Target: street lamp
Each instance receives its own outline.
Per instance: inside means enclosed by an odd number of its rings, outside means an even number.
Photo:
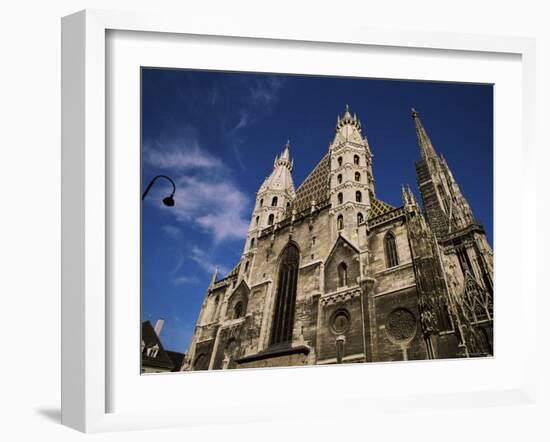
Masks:
[[[156,175],[151,181],[145,190],[142,195],[142,201],[143,201],[149,192],[155,181],[159,178],[163,178],[169,181],[172,185],[173,189],[171,194],[162,200],[165,206],[169,207],[173,207],[175,205],[174,196],[174,195],[176,191],[176,186],[173,180],[169,177],[165,175]]]
[[[346,341],[346,337],[343,335],[339,335],[336,339],[335,343],[336,347],[336,353],[337,363],[340,364],[343,362],[344,352],[344,348]]]

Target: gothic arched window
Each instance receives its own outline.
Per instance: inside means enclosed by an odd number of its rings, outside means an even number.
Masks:
[[[258,215],[255,220],[255,224],[257,227],[259,223],[259,219],[260,219]]]
[[[340,184],[342,183],[342,176],[340,173],[337,177],[337,183]]]
[[[252,238],[250,242],[250,248],[253,248],[255,243],[255,238]]]
[[[268,218],[268,224],[269,226],[273,225],[274,221],[274,214],[270,214]]]
[[[363,224],[364,218],[361,212],[360,211],[357,215],[357,223],[359,226],[362,222]]]
[[[353,157],[354,163],[355,165],[359,165],[359,157],[358,155],[354,155],[354,159]]]
[[[215,321],[215,320],[218,310],[220,299],[220,295],[217,295],[214,300],[214,304],[211,308],[210,319],[211,321]]]
[[[343,262],[339,264],[337,269],[338,273],[338,287],[344,287],[348,285],[347,282],[347,265]]]
[[[294,320],[296,293],[297,281],[299,262],[299,251],[295,245],[289,244],[284,251],[280,260],[278,277],[277,292],[275,300],[273,321],[271,331],[270,345],[276,345],[291,342]]]
[[[245,264],[244,272],[246,272],[244,273],[248,272],[249,267],[249,263],[248,260]]]
[[[337,230],[342,230],[344,226],[343,223],[343,216],[341,215],[340,214],[337,218]]]
[[[359,182],[361,178],[361,174],[359,172],[355,172],[355,181]]]
[[[275,207],[276,205],[277,207],[278,201],[278,197],[276,196],[274,196],[272,200],[271,206]]]
[[[195,361],[193,365],[193,370],[207,370],[208,368],[208,360],[205,354],[201,352],[195,359]]]
[[[395,240],[395,236],[389,231],[384,238],[384,247],[386,259],[386,264],[388,268],[390,268],[398,265],[398,258]]]
[[[356,202],[362,202],[362,195],[360,191],[357,191],[356,194]]]
[[[262,207],[263,207],[263,203],[264,201],[262,198],[259,203],[259,206]]]
[[[243,316],[243,305],[240,301],[236,303],[233,310],[233,318],[236,319],[237,319]]]
[[[341,167],[343,162],[343,158],[342,157],[338,157],[338,166]]]
[[[337,197],[338,201],[338,204],[342,204],[343,202],[343,195],[342,193],[338,193]]]

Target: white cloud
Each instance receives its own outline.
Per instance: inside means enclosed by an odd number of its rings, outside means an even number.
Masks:
[[[170,225],[165,225],[161,227],[163,228],[162,229],[166,235],[170,237],[175,238],[179,237],[181,234],[181,229],[177,227]]]
[[[210,255],[198,247],[194,246],[191,250],[190,258],[198,264],[205,272],[209,273],[213,273],[217,269],[220,274],[224,274],[228,273],[228,269],[225,266],[214,263],[211,258]]]
[[[200,177],[183,176],[177,182],[177,191],[175,197],[175,205],[173,212],[179,220],[186,222],[192,222],[211,234],[217,242],[228,239],[242,239],[246,237],[249,223],[248,217],[249,213],[250,197],[239,190],[234,183],[226,179],[213,179],[207,175]]]
[[[196,138],[192,137],[182,137],[168,141],[148,141],[144,143],[144,161],[149,165],[160,168],[183,171],[194,169],[198,169],[221,170],[224,166],[222,161],[201,148]]]
[[[202,149],[194,136],[190,135],[176,140],[148,142],[144,144],[144,162],[159,169],[167,169],[176,182],[175,207],[169,211],[175,215],[178,221],[194,224],[213,236],[216,242],[234,239],[242,239],[246,237],[249,221],[249,210],[251,198],[242,192],[230,178],[230,169],[217,157]],[[177,227],[168,225],[163,227],[164,232],[168,235],[175,238],[180,233]],[[150,198],[159,204],[160,198]]]
[[[267,76],[265,77],[256,79],[249,87],[249,92],[254,104],[263,107],[265,106],[269,108],[279,101],[279,93],[284,84],[284,78],[275,76]]]
[[[233,133],[241,129],[243,129],[250,125],[252,121],[251,122],[251,117],[250,113],[246,110],[242,110],[239,116],[239,120],[233,129],[231,130]]]
[[[198,283],[200,282],[197,277],[193,276],[190,277],[186,276],[180,276],[179,277],[175,277],[172,281],[174,285],[193,284]]]

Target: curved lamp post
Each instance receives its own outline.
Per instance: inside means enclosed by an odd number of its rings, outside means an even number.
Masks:
[[[175,205],[174,196],[174,195],[176,191],[176,186],[173,180],[169,177],[165,175],[156,175],[151,181],[145,190],[142,195],[142,201],[143,201],[149,192],[155,181],[159,178],[163,178],[169,181],[172,185],[173,189],[171,194],[162,200],[164,204],[168,207],[172,207]]]

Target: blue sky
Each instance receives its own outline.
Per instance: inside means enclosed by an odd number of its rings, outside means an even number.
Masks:
[[[186,352],[213,269],[217,266],[222,274],[228,271],[238,262],[248,226],[256,192],[266,176],[271,172],[274,158],[289,139],[294,160],[293,178],[297,187],[327,151],[333,137],[337,115],[342,113],[346,103],[358,115],[374,156],[373,167],[377,197],[396,206],[401,205],[401,184],[410,184],[417,196],[414,162],[420,158],[410,107],[417,109],[437,151],[444,155],[476,217],[485,226],[491,245],[493,230],[493,89],[490,85],[237,73],[180,70],[142,69],[142,190],[156,174],[167,174],[177,182],[176,205],[172,208],[163,207],[161,199],[169,194],[170,184],[159,179],[144,202],[142,210],[142,320],[166,319],[161,338],[166,349]]]

